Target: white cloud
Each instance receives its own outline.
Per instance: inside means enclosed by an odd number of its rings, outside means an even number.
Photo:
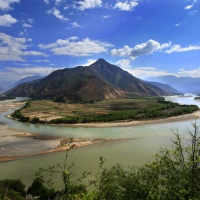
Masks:
[[[30,18],[25,20],[24,19],[22,26],[22,27],[27,28],[32,28],[33,26],[32,25],[34,21],[34,20]]]
[[[186,10],[190,10],[194,5],[194,4],[190,5],[189,5],[185,7]]]
[[[176,26],[177,27],[178,27],[182,24],[178,23],[174,25]]]
[[[71,27],[76,28],[84,28],[76,22],[74,22],[70,24],[73,26]]]
[[[55,55],[61,55],[80,56],[88,56],[99,53],[107,52],[109,47],[110,47],[114,46],[108,43],[95,40],[91,40],[88,38],[82,39],[84,40],[79,40],[78,37],[71,37],[64,40],[60,39],[59,39],[54,43],[49,44],[47,45],[41,44],[38,46],[42,49],[48,49],[52,51]]]
[[[61,3],[63,1],[61,0],[55,0],[55,4],[57,5]]]
[[[130,56],[132,60],[133,59],[134,59],[141,55],[146,55],[151,54],[157,51],[161,51],[162,49],[167,48],[171,45],[171,42],[167,43],[161,44],[156,41],[151,39],[152,40],[149,40],[145,43],[143,43],[139,44],[132,48],[131,48],[128,46],[127,45],[125,46],[121,49],[115,49],[111,50],[111,54],[114,56]]]
[[[50,1],[49,0],[45,0],[43,1],[47,4],[50,4]]]
[[[54,0],[56,6],[57,5],[58,5],[65,1],[66,0]],[[49,4],[50,4],[50,1],[52,0],[44,0],[44,3]]]
[[[106,19],[110,18],[110,15],[104,15],[102,16],[105,20]]]
[[[56,18],[61,20],[62,21],[67,21],[70,19],[63,17],[65,16],[61,14],[59,10],[54,7],[55,8],[50,9],[52,10],[47,11],[47,13],[54,15]]]
[[[27,43],[29,40],[25,38],[16,38],[3,33],[0,33],[0,61],[21,61],[25,60],[22,58],[25,56],[35,55],[33,56],[46,56],[43,53],[35,51],[26,51],[28,47]]]
[[[4,26],[9,27],[13,24],[17,22],[17,20],[10,15],[8,14],[4,14],[6,15],[0,16],[0,26]]]
[[[130,62],[131,61],[127,59],[123,59],[116,62],[117,67],[118,66],[126,70],[126,69],[130,69],[131,67]]]
[[[22,26],[22,27],[27,28],[32,28],[32,25],[31,25],[27,23],[23,23]]]
[[[14,3],[18,3],[21,1],[19,0],[0,0],[0,9],[3,10],[8,10],[13,9],[9,6]]]
[[[56,70],[61,69],[59,68],[46,67],[40,66],[35,66],[37,67],[30,66],[32,67],[26,67],[20,68],[22,67],[17,68],[13,68],[9,67],[5,68],[7,72],[11,72],[11,73],[26,77],[27,76],[40,75],[47,75]]]
[[[48,63],[52,61],[48,60],[33,60],[33,62]]]
[[[111,54],[114,56],[129,56],[131,51],[131,47],[130,49],[129,46],[125,45],[123,48],[119,49],[113,49],[111,50]]]
[[[118,9],[124,11],[131,11],[139,4],[137,0],[128,0],[130,1],[127,0],[123,2],[121,2],[121,1],[116,3],[114,7],[116,9]]]
[[[126,71],[127,71],[133,75],[134,76],[142,79],[147,77],[154,76],[159,76],[172,75],[176,75],[165,71],[162,71],[152,67],[138,67],[136,68],[127,68]]]
[[[147,55],[159,50],[161,48],[160,44],[156,41],[152,40],[147,41],[146,43],[144,43],[137,45],[131,50],[130,55],[130,56],[135,58],[136,57],[137,57],[141,55]]]
[[[82,64],[79,65],[82,66],[89,66],[98,60],[92,59],[88,59],[86,63]]]
[[[188,10],[192,9],[195,5],[197,2],[197,0],[193,0],[191,4],[187,6],[185,6],[185,9]]]
[[[74,7],[80,10],[83,11],[87,9],[92,9],[98,7],[102,7],[102,0],[85,0],[81,1],[75,2],[78,6],[76,6]]]
[[[195,50],[200,50],[200,46],[193,46],[191,45],[187,47],[183,47],[183,48],[179,45],[175,44],[177,45],[173,45],[170,49],[165,51],[167,53],[179,52],[183,52]]]
[[[185,70],[183,69],[179,71],[181,72],[178,72],[179,77],[180,76],[184,76],[197,77],[199,78],[200,76],[200,68],[197,68],[193,70]]]
[[[19,67],[12,68],[14,67],[8,67],[0,71],[0,75],[1,79],[0,80],[0,84],[7,85],[7,86],[11,85],[15,83],[21,79],[27,77],[27,76],[31,76],[38,75],[45,76],[56,70],[61,69],[59,68],[47,67],[41,66],[31,66],[28,63],[26,66],[30,66],[30,67],[21,67],[21,63]]]

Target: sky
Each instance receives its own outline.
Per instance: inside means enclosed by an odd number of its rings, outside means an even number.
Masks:
[[[65,68],[72,68],[79,65],[84,66],[88,66],[94,62],[99,58],[103,58],[109,62],[116,65],[129,72],[135,76],[142,79],[149,76],[170,75],[200,77],[200,0],[94,0],[0,0],[0,86],[13,83],[25,77],[29,76],[40,75],[45,76],[55,70]]]

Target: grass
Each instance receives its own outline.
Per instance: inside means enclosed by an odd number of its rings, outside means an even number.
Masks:
[[[132,97],[132,98],[112,100],[107,100],[98,102],[81,104],[82,103],[72,103],[70,104],[54,102],[49,100],[43,100],[31,101],[30,106],[26,107],[21,110],[21,114],[33,120],[36,116],[40,121],[56,123],[59,123],[59,120],[55,121],[50,120],[61,119],[60,123],[64,122],[68,123],[87,122],[103,122],[123,120],[142,119],[162,118],[166,117],[173,116],[190,113],[195,111],[199,108],[195,106],[178,105],[179,104],[166,101],[160,97]]]

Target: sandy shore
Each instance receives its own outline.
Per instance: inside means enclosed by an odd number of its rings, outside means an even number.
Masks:
[[[0,155],[0,163],[5,162],[11,161],[24,158],[27,157],[31,157],[31,156],[47,154],[55,152],[64,151],[65,151],[71,148],[79,148],[81,147],[90,145],[95,144],[103,140],[99,139],[94,140],[84,139],[74,139],[72,142],[68,143],[69,142],[63,143],[63,141],[67,140],[71,140],[69,139],[61,139],[60,142],[61,143],[57,146],[48,150],[39,151],[39,152],[27,155],[19,156],[4,156]],[[18,135],[20,138],[23,137],[23,138],[27,136],[20,136]],[[40,137],[38,134],[37,139],[41,138]],[[30,135],[28,136],[29,138],[30,136]],[[44,138],[41,139],[44,140]]]
[[[197,111],[191,114],[187,114],[179,116],[166,118],[161,119],[145,120],[131,121],[115,122],[97,123],[85,123],[69,124],[71,125],[65,124],[61,124],[57,125],[57,124],[51,126],[61,126],[72,127],[76,127],[93,128],[91,127],[97,128],[101,128],[118,127],[135,126],[140,126],[150,124],[157,124],[168,123],[191,120],[194,120],[200,117],[200,110]]]
[[[36,155],[45,154],[60,151],[64,151],[66,150],[71,146],[75,147],[73,148],[78,148],[89,145],[95,144],[102,140],[96,140],[77,138],[72,141],[71,140],[70,138],[64,138],[48,136],[42,135],[26,132],[15,130],[10,128],[4,124],[0,122],[0,162],[5,162],[19,159]],[[22,106],[23,102],[0,102],[0,114],[16,108]]]

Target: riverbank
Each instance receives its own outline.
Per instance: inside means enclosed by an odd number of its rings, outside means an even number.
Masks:
[[[86,123],[68,124],[52,124],[48,126],[61,126],[79,128],[77,127],[90,128],[105,128],[118,127],[137,126],[141,126],[149,124],[156,124],[169,123],[185,121],[190,120],[194,120],[200,117],[200,110],[197,111],[191,114],[187,114],[179,116],[165,118],[159,119],[144,120],[140,120],[136,121],[137,120],[129,121],[120,121],[116,122],[96,123]]]
[[[76,138],[72,140],[69,138],[64,138],[48,136],[36,134],[28,132],[20,131],[13,129],[10,128],[1,122],[0,123],[0,162],[5,162],[19,159],[36,155],[52,153],[52,152],[63,151],[67,150],[67,148],[73,144],[74,148],[78,148],[89,145],[95,144],[101,140],[95,140],[79,138]],[[25,103],[21,102],[1,102],[0,105],[0,114],[1,114],[10,110],[12,110],[22,106]]]
[[[77,138],[73,139],[69,138],[63,138],[47,136],[36,134],[19,131],[11,129],[5,125],[0,124],[0,129],[0,163],[24,158],[27,157],[55,152],[61,151],[65,151],[72,146],[74,147],[72,148],[78,148],[98,143],[98,142],[102,141],[101,139],[91,140],[92,139]]]
[[[1,123],[0,124],[0,162],[5,162],[9,161],[42,154],[46,154],[58,151],[63,151],[69,148],[69,138],[65,138],[53,137],[36,134],[11,129],[7,126]],[[129,121],[109,123],[98,123],[76,124],[66,125],[66,123],[58,126],[75,127],[83,127],[88,128],[93,127],[98,128],[96,127],[103,128],[114,127],[137,126],[141,126],[149,124],[158,124],[174,122],[180,121],[193,120],[196,118],[200,117],[200,111],[197,112],[180,116],[167,118],[163,119],[150,120],[138,121]],[[75,145],[75,148],[79,148],[85,146],[95,144],[101,141],[106,139],[93,140],[89,139],[81,139],[75,138],[70,145]],[[19,107],[23,104],[19,102],[18,103],[14,102],[10,102],[8,103],[1,103],[0,109],[0,113],[3,113],[15,108]]]

